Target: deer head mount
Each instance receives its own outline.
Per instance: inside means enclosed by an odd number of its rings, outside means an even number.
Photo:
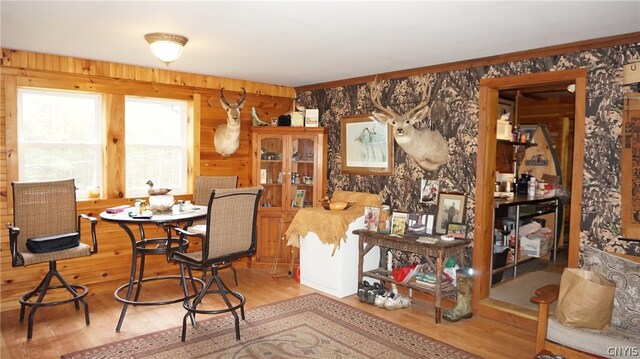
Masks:
[[[427,171],[434,171],[438,170],[439,166],[448,162],[448,146],[446,141],[438,130],[429,128],[416,128],[414,125],[425,117],[429,110],[428,103],[428,99],[431,93],[431,86],[429,87],[428,92],[421,103],[406,113],[401,115],[397,114],[387,106],[381,104],[381,94],[382,90],[379,82],[375,81],[370,86],[373,105],[382,112],[373,112],[372,119],[382,123],[387,123],[392,126],[394,139],[403,150],[411,157],[415,160],[419,167]]]
[[[239,139],[241,123],[240,114],[242,108],[245,102],[246,96],[246,92],[244,88],[242,88],[243,93],[237,103],[229,103],[223,95],[224,86],[220,91],[220,103],[227,113],[227,123],[218,126],[215,131],[214,139],[214,143],[216,151],[223,156],[228,156],[236,152],[239,146]],[[210,106],[214,107],[213,100],[211,97],[208,102]]]

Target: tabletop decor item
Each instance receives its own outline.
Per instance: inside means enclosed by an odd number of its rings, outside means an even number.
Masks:
[[[324,198],[321,202],[325,210],[345,210],[349,208],[355,204],[355,202],[339,201],[333,201],[333,202],[328,199]]]
[[[448,224],[447,229],[447,235],[453,237],[457,239],[465,239],[467,238],[469,226],[465,224],[452,222]]]
[[[438,207],[436,217],[436,223],[435,234],[446,234],[448,223],[459,223],[463,222],[466,208],[466,194],[462,193],[448,193],[440,192],[438,200]]]
[[[380,207],[365,206],[364,217],[364,228],[373,231],[377,231],[379,223],[380,217]]]
[[[165,213],[171,211],[175,201],[173,195],[157,195],[153,196],[149,196],[149,209],[154,213]]]
[[[148,185],[149,185],[148,193],[150,196],[159,195],[164,195],[171,191],[171,189],[167,188],[154,188],[154,183],[150,180],[149,180],[145,183]]]
[[[400,212],[393,212],[392,219],[391,230],[391,234],[399,235],[401,236],[405,234],[407,223],[408,217],[408,213]]]

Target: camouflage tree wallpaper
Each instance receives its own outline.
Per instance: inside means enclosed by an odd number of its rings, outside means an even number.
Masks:
[[[418,127],[433,126],[442,133],[449,146],[449,162],[433,172],[424,171],[395,143],[395,174],[391,177],[341,174],[340,118],[347,115],[362,114],[375,110],[370,99],[370,88],[368,83],[299,93],[297,101],[308,108],[318,108],[321,116],[320,125],[328,128],[328,194],[338,189],[382,194],[387,204],[398,210],[413,212],[420,209],[420,179],[433,179],[440,182],[440,192],[463,192],[468,194],[466,212],[464,222],[472,226],[475,214],[476,153],[479,116],[479,79],[581,68],[588,68],[585,148],[584,153],[584,185],[582,203],[581,241],[590,246],[638,256],[640,252],[640,242],[620,240],[620,166],[623,95],[632,88],[622,86],[622,65],[640,60],[640,42],[623,45],[494,65],[381,81],[382,89],[381,102],[397,113],[404,113],[420,103],[427,86],[434,86],[429,98],[430,112]],[[435,205],[425,209],[433,214],[436,210]]]

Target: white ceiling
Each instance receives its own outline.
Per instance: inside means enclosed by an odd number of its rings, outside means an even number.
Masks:
[[[152,56],[143,37],[148,32],[173,32],[190,38],[181,58],[169,66],[171,70],[291,86],[299,86],[483,57],[615,35],[640,31],[640,1],[331,1],[16,1],[1,0],[0,4],[1,20],[0,47],[159,68],[167,68]]]

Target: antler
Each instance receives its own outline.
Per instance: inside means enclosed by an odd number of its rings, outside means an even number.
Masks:
[[[240,105],[241,104],[245,101],[246,95],[246,91],[244,87],[240,88],[242,89],[243,93],[240,99],[237,103]]]
[[[236,104],[237,105],[243,103],[246,97],[246,91],[244,87],[240,88],[242,89],[243,93],[240,99]],[[231,106],[224,96],[223,92],[224,88],[223,86],[220,91],[221,91],[221,95],[220,99],[224,102],[226,106],[231,107]]]
[[[224,96],[223,92],[224,88],[223,86],[220,91],[221,92],[220,99],[220,100],[224,102],[226,106],[230,107],[230,105]]]
[[[423,98],[422,102],[412,109],[406,114],[407,118],[411,119],[414,116],[421,110],[428,105],[428,101],[431,93],[432,87],[433,86],[429,86],[427,94]]]
[[[379,82],[375,79],[373,83],[370,85],[371,97],[372,102],[375,107],[389,116],[394,118],[398,115],[389,108],[382,105],[380,100],[382,90]]]

